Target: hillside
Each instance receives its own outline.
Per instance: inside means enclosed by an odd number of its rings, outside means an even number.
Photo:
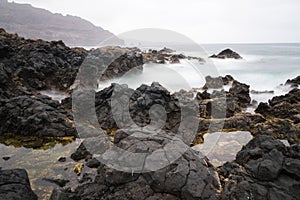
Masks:
[[[44,9],[36,8],[28,4],[24,4],[10,3],[5,0],[0,0],[0,26],[8,31],[17,33],[27,38],[38,38],[50,41],[55,40],[63,40],[67,45],[74,46],[96,46],[104,40],[112,37],[116,38],[112,40],[117,44],[122,44],[122,40],[120,40],[110,32],[94,25],[90,22],[79,17],[69,15],[65,16],[58,14],[54,14]]]

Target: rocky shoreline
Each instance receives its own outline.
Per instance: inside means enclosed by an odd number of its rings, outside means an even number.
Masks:
[[[79,176],[78,182],[71,187],[68,179],[43,177],[58,186],[51,194],[51,200],[78,199],[145,199],[149,200],[192,199],[299,199],[300,178],[299,174],[300,164],[300,100],[299,77],[286,82],[294,88],[285,95],[272,98],[268,103],[260,103],[253,114],[245,112],[246,108],[252,104],[249,85],[242,83],[228,75],[224,77],[206,77],[206,84],[202,87],[203,91],[180,91],[172,94],[156,81],[150,85],[142,85],[134,90],[125,85],[114,84],[98,92],[94,92],[96,117],[100,126],[96,127],[88,122],[80,122],[81,128],[91,132],[103,129],[112,143],[122,149],[129,149],[134,153],[152,153],[157,149],[164,148],[175,136],[181,138],[185,145],[192,147],[203,142],[203,135],[216,132],[249,131],[254,138],[238,152],[235,160],[226,163],[219,167],[213,166],[207,158],[190,148],[172,164],[153,172],[141,173],[117,171],[99,162],[83,143],[69,158],[78,163],[73,168]],[[94,66],[92,62],[104,55],[109,61],[114,51],[118,58],[108,65],[104,73],[95,73],[98,81],[109,80],[123,75],[132,70],[142,72],[144,63],[178,63],[182,59],[196,59],[203,63],[203,59],[185,56],[165,48],[159,51],[151,50],[144,52],[136,48],[107,47],[88,51],[80,48],[68,48],[62,41],[50,42],[39,40],[27,40],[15,34],[10,34],[1,29],[0,34],[0,137],[19,138],[16,136],[43,138],[63,142],[65,137],[72,140],[78,137],[74,119],[74,98],[83,94],[79,93],[71,94],[75,90],[83,86],[89,86],[88,80],[75,81],[81,65],[87,63],[87,57],[92,58],[88,64]],[[38,199],[31,189],[26,171],[17,169],[9,170],[2,170],[0,165],[0,199]],[[111,107],[114,91],[124,91],[116,103],[122,108],[128,108],[130,116],[135,124],[145,127],[153,122],[151,116],[160,116],[160,110],[150,110],[153,106],[159,104],[165,109],[165,123],[160,127],[160,121],[156,122],[160,131],[149,139],[134,137],[130,134],[141,134],[129,127],[130,123],[123,123],[121,128],[113,113],[115,112]],[[61,103],[41,94],[41,90],[56,89],[69,95]],[[182,107],[190,108],[198,108],[198,116],[193,117],[183,112]],[[191,122],[196,122],[196,135],[191,140],[186,130],[195,124]],[[95,65],[97,72],[101,71],[103,66]],[[96,170],[92,173],[83,171],[87,168]],[[288,140],[288,147],[279,140]],[[43,144],[32,146],[32,148],[40,148]],[[223,86],[228,86],[230,90],[224,91]],[[66,158],[61,158],[59,162],[65,163]],[[181,127],[182,121],[186,121],[185,127]],[[236,58],[235,52],[228,52]]]

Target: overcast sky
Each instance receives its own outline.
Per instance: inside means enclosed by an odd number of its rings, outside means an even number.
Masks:
[[[15,2],[29,3],[37,7],[44,8],[56,13],[69,14],[81,17],[116,34],[139,28],[160,28],[169,29],[183,34],[200,43],[246,43],[281,42],[300,42],[300,0],[179,0],[93,0],[15,0]]]

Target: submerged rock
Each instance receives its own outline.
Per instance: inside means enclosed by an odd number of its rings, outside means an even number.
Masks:
[[[5,199],[26,200],[24,199],[36,200],[38,199],[36,195],[32,190],[30,184],[28,176],[26,171],[23,169],[2,170],[0,168],[0,199]]]
[[[239,59],[243,59],[239,54],[235,52],[230,49],[226,49],[222,51],[217,55],[213,54],[215,55],[210,56],[210,58],[215,58],[224,59],[228,58]]]
[[[258,90],[251,90],[250,93],[253,94],[274,94],[274,91],[272,90],[256,91]]]

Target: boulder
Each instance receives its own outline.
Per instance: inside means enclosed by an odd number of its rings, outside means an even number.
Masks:
[[[235,52],[230,49],[226,49],[222,51],[217,55],[213,54],[215,55],[210,56],[210,58],[227,59],[225,58],[239,59],[243,59],[239,54]]]
[[[38,198],[36,194],[32,191],[29,180],[27,172],[23,169],[2,170],[0,168],[0,199],[6,199],[25,200],[23,199],[37,200]]]
[[[264,135],[260,135],[255,137],[245,146],[242,149],[237,155],[235,161],[226,163],[218,169],[221,181],[224,186],[221,194],[220,199],[242,199],[246,198],[253,199],[298,199],[300,193],[298,189],[300,187],[299,178],[299,173],[294,171],[299,168],[300,164],[299,160],[300,158],[299,144],[287,147],[279,141],[272,138],[272,137]],[[286,166],[292,166],[293,170],[289,171],[289,167]]]
[[[21,96],[8,99],[0,99],[0,134],[11,133],[19,135],[34,136],[42,137],[45,136],[52,137],[73,136],[77,135],[74,125],[72,116],[60,106],[59,102],[53,100],[46,96],[41,95],[39,96]]]
[[[230,89],[229,90],[230,95],[228,96],[231,96],[238,99],[237,100],[237,101],[241,107],[246,107],[250,104],[251,100],[251,98],[249,94],[249,90],[250,86],[243,83],[237,82],[239,81],[234,80]]]

